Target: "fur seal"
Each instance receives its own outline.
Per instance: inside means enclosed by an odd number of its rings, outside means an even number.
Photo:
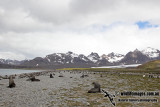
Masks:
[[[32,81],[40,81],[40,80],[35,78],[35,76],[33,76],[29,79]]]
[[[11,75],[9,78],[9,86],[7,87],[12,88],[16,86],[16,84],[14,82],[13,77]]]
[[[91,83],[94,85],[94,88],[92,88],[87,92],[90,93],[97,93],[101,92],[100,88],[100,84],[95,82]]]
[[[59,76],[60,77],[64,77],[61,73]]]
[[[54,75],[50,74],[50,78],[53,78],[53,76]]]

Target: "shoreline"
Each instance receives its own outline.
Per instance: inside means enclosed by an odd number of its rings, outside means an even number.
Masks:
[[[44,70],[40,69],[39,70],[37,69],[0,69],[0,76],[4,76],[8,75],[6,76],[15,75],[26,74],[31,73],[40,72],[51,71],[46,69],[47,70],[42,69]]]

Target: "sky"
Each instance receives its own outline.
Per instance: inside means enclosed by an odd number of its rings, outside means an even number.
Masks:
[[[133,51],[137,48],[142,49],[149,47],[160,49],[159,44],[160,46],[160,13],[159,15],[160,7],[160,0],[37,0],[0,0],[0,58],[21,60],[26,59],[31,59],[38,56],[43,57],[49,54],[56,53],[65,53],[69,51],[79,54],[89,55],[92,52],[97,52],[99,55],[106,54],[113,52],[118,53],[125,54],[129,51]]]

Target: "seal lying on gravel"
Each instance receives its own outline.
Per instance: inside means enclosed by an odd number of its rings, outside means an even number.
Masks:
[[[90,93],[97,93],[101,92],[100,89],[100,84],[95,82],[91,83],[94,85],[94,88],[91,89],[87,92]]]
[[[59,77],[64,77],[63,74],[60,74]]]
[[[40,80],[35,78],[35,76],[33,76],[29,79],[31,79],[31,81],[40,81]]]
[[[40,81],[40,80],[35,78],[35,76],[30,76],[32,77],[28,77],[30,78],[25,81]]]
[[[14,82],[13,77],[11,75],[9,78],[9,86],[7,87],[12,88],[16,86],[16,84]]]
[[[89,77],[86,73],[86,75],[82,74],[84,75],[80,76],[80,78]]]

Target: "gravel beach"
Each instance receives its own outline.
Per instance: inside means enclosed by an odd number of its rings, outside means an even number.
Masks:
[[[41,80],[39,81],[25,81],[28,79],[27,74],[17,75],[14,81],[16,85],[16,87],[12,88],[8,88],[9,83],[9,79],[1,79],[0,82],[0,107],[76,107],[87,107],[85,106],[94,107],[111,107],[113,106],[110,101],[107,97],[104,97],[104,93],[86,93],[92,88],[93,88],[92,82],[98,82],[101,86],[101,88],[113,95],[117,92],[130,91],[155,91],[159,92],[160,80],[159,78],[154,78],[142,77],[142,75],[124,74],[117,74],[97,72],[83,72],[77,71],[73,72],[61,71],[62,72],[56,71],[45,71],[47,72],[43,72],[31,73],[37,77],[35,78]],[[133,102],[119,102],[118,99],[120,98],[125,98],[122,96],[116,96],[114,99],[115,103],[116,101],[116,106],[120,107],[135,106],[135,104],[140,107],[142,106],[147,107],[145,106],[150,106],[159,107],[160,105],[158,102],[152,103],[154,102],[139,102],[141,103]],[[155,98],[160,101],[160,97],[149,97],[150,98]],[[53,75],[54,78],[50,78],[50,74],[54,74]],[[144,98],[142,99],[149,98],[147,97],[137,97],[140,98]],[[83,74],[88,75],[81,78]],[[63,78],[58,76],[63,75]],[[130,97],[124,97],[127,98],[133,98],[129,96]]]
[[[14,88],[7,88],[8,84],[8,79],[4,79],[0,80],[0,106],[11,107],[37,107],[56,106],[65,105],[65,102],[62,101],[61,98],[64,95],[60,95],[65,93],[72,88],[78,86],[77,82],[82,83],[86,81],[86,80],[84,77],[83,79],[79,77],[83,74],[79,73],[61,72],[62,73],[56,72],[50,72],[46,73],[42,74],[44,75],[36,76],[37,79],[40,79],[39,83],[37,80],[37,82],[25,81],[28,79],[27,77],[23,78],[18,78],[18,75],[14,80],[15,84],[16,82],[16,87]],[[50,73],[54,73],[55,74],[54,78],[50,78],[49,75]],[[63,76],[65,77],[57,77],[61,74],[65,75]],[[90,82],[87,84],[91,84]],[[53,104],[51,103],[56,102]]]

